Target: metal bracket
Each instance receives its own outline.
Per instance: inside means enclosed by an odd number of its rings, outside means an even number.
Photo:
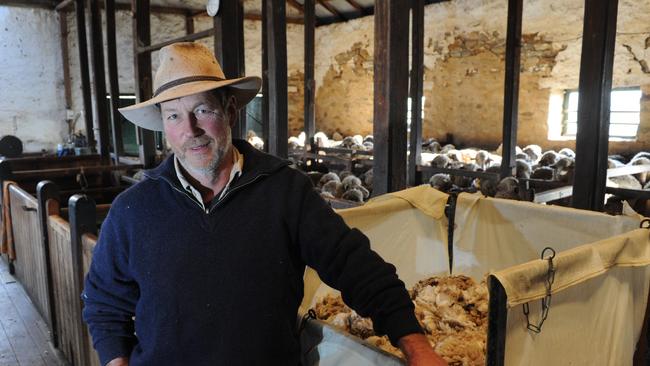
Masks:
[[[531,323],[529,317],[529,303],[523,303],[523,312],[526,317],[527,325],[527,329],[535,333],[540,333],[543,324],[547,318],[550,309],[552,296],[551,293],[552,283],[553,285],[556,270],[553,261],[556,254],[555,249],[547,247],[542,250],[541,259],[544,259],[546,252],[550,250],[551,254],[547,259],[549,268],[548,269],[546,281],[546,294],[541,301],[542,308],[541,312],[540,319],[537,325]]]

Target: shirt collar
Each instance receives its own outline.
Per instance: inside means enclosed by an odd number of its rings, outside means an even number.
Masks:
[[[224,188],[220,193],[218,198],[221,199],[229,189],[231,184],[243,171],[244,157],[234,145],[232,145],[233,157],[233,163],[228,182]],[[206,209],[201,193],[193,186],[188,181],[183,174],[178,157],[174,156],[174,165],[176,174],[179,181],[183,188],[194,197],[200,204],[204,210]]]

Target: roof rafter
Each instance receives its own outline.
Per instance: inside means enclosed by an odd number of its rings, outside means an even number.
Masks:
[[[330,4],[323,0],[317,0],[318,5],[319,4],[325,8],[337,18],[341,20],[347,20],[347,18],[342,15],[337,9]]]
[[[297,10],[302,14],[304,14],[304,9],[303,5],[302,5],[295,0],[287,0],[288,4]]]
[[[369,15],[369,12],[354,0],[346,0],[346,2],[358,11],[365,15]]]

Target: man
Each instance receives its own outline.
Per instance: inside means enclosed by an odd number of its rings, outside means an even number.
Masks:
[[[262,80],[254,77],[226,80],[211,51],[198,43],[176,43],[160,50],[160,64],[154,83],[155,94],[152,99],[121,110],[128,119],[145,129],[163,130],[174,154],[156,168],[145,173],[146,178],[116,198],[103,225],[84,290],[84,317],[103,365],[299,365],[300,353],[296,323],[297,311],[303,295],[302,275],[306,264],[317,270],[323,280],[341,291],[346,302],[361,314],[372,317],[377,330],[388,335],[403,350],[411,365],[444,365],[422,334],[413,312],[413,305],[393,266],[384,262],[369,246],[368,239],[357,230],[350,229],[316,193],[305,175],[289,167],[286,161],[257,151],[244,141],[231,139],[231,128],[236,119],[237,109],[246,105],[258,92]]]

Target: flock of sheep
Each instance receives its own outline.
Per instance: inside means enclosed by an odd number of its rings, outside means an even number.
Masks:
[[[446,192],[479,192],[486,196],[510,199],[527,199],[520,191],[520,180],[556,182],[558,186],[573,184],[575,152],[567,147],[557,151],[551,150],[543,151],[539,145],[529,145],[522,148],[516,146],[516,173],[512,176],[500,180],[496,178],[500,171],[501,159],[501,146],[494,152],[472,148],[458,149],[452,144],[442,145],[434,139],[428,139],[422,143],[421,165],[447,169],[495,173],[494,178],[472,178],[461,175],[438,173],[430,177],[429,184],[436,189]],[[352,172],[348,170],[330,169],[326,163],[311,162],[309,166],[299,159],[293,159],[296,166],[306,171],[317,189],[323,197],[342,199],[357,202],[365,202],[372,194],[373,169]],[[364,136],[358,135],[345,137],[337,133],[330,138],[321,131],[314,135],[314,144],[321,148],[341,148],[352,151],[363,151],[372,152],[374,141],[372,135]],[[626,175],[608,178],[607,186],[639,190],[650,190],[650,172]],[[650,165],[650,152],[640,152],[631,158],[615,155],[608,157],[608,169],[632,165]],[[290,151],[302,151],[307,141],[304,132],[299,135],[290,137],[288,141]],[[259,148],[262,140],[253,134],[249,134],[248,140]]]

